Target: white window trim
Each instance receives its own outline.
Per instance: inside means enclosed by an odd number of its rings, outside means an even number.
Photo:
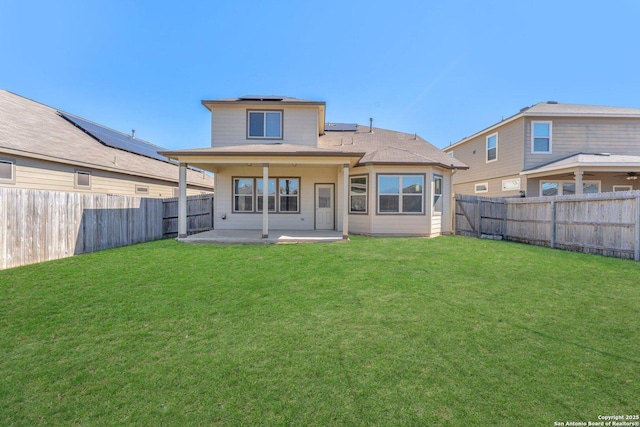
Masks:
[[[481,183],[476,183],[474,186],[474,192],[477,193],[485,193],[489,191],[488,182],[485,182]],[[479,185],[480,186],[484,186],[486,188],[483,190],[478,190]]]
[[[90,171],[82,170],[76,170],[74,174],[74,186],[75,188],[84,189],[91,189],[92,187],[92,175]],[[83,185],[79,184],[78,179],[79,175],[88,175],[89,179],[89,184],[87,185]]]
[[[552,142],[553,138],[552,121],[531,121],[530,135],[531,154],[552,154]],[[549,124],[549,151],[535,151],[535,146],[534,141],[535,137],[534,132],[534,124]]]
[[[4,183],[15,184],[15,180],[16,170],[15,160],[6,158],[0,158],[0,162],[11,165],[10,166],[10,174],[11,174],[10,178],[0,178],[0,182]]]
[[[425,186],[425,174],[413,174],[409,173],[401,174],[392,174],[383,173],[377,175],[377,190],[376,188],[377,195],[376,199],[377,203],[376,210],[376,214],[381,215],[425,215],[425,199],[426,195]],[[402,199],[403,195],[411,195],[418,197],[417,193],[406,194],[402,193],[403,185],[403,177],[421,177],[422,187],[422,193],[419,194],[422,198],[421,208],[420,212],[403,212],[403,203]],[[389,177],[391,176],[395,176],[399,177],[399,193],[381,193],[379,190],[381,177]],[[399,196],[398,205],[398,212],[380,212],[380,196],[384,195]]]
[[[369,195],[368,189],[369,185],[368,180],[368,175],[354,175],[349,177],[349,214],[357,214],[364,215],[368,214],[368,193]],[[364,193],[354,193],[351,191],[352,185],[352,178],[365,178],[365,189]],[[352,196],[365,196],[365,207],[364,211],[352,211]]]
[[[542,187],[543,183],[558,183],[558,192],[557,196],[561,196],[565,194],[563,194],[563,184],[568,183],[572,183],[576,184],[574,180],[541,180],[539,183],[539,195],[544,198],[543,191]],[[598,184],[598,193],[602,191],[601,180],[582,180],[583,186],[586,184]],[[545,196],[548,197],[553,197],[551,196]]]
[[[498,160],[498,149],[499,143],[498,132],[491,134],[486,137],[486,152],[485,150],[486,155],[485,157],[486,163],[490,163],[494,162]],[[494,137],[495,135],[495,159],[490,160],[488,159],[489,155],[489,149],[490,149],[488,145],[489,141],[490,138]]]
[[[613,185],[613,190],[614,192],[619,191],[632,191],[633,189],[633,185]]]
[[[272,140],[283,140],[284,128],[283,124],[284,120],[284,110],[261,110],[247,110],[246,117],[246,139]],[[266,128],[267,122],[266,117],[266,113],[280,113],[280,136],[274,137],[266,136]],[[250,117],[251,113],[262,113],[264,117],[263,126],[263,136],[250,136]]]

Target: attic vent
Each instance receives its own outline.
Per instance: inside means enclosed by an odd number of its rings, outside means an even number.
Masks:
[[[558,101],[547,101],[547,104],[558,104]]]

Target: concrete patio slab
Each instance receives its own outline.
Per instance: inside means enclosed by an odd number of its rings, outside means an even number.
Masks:
[[[194,234],[184,238],[178,238],[177,241],[192,243],[217,243],[240,244],[274,244],[297,243],[338,242],[345,242],[349,239],[343,239],[342,232],[330,230],[269,230],[269,236],[263,239],[261,230],[210,230],[205,232]]]

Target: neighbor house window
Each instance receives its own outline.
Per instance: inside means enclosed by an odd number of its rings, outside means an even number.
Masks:
[[[275,139],[282,139],[282,111],[248,111],[247,130],[248,138]]]
[[[545,196],[572,195],[576,193],[575,181],[542,181],[540,185],[541,189],[540,194]],[[600,192],[600,181],[583,181],[583,194],[592,194]]]
[[[90,189],[91,187],[91,173],[86,171],[76,171],[75,174],[75,187],[78,188],[86,188]]]
[[[149,194],[149,188],[148,186],[144,186],[136,185],[135,188],[135,193],[138,194],[145,194],[145,195]]]
[[[433,178],[433,213],[442,213],[443,201],[442,197],[442,193],[443,177],[438,175],[434,175]]]
[[[378,175],[378,213],[418,214],[423,213],[424,183],[424,175]]]
[[[488,184],[486,181],[485,183],[481,183],[475,184],[475,185],[474,189],[475,193],[483,193],[488,192]]]
[[[269,178],[267,187],[268,197],[268,212],[299,212],[299,204],[300,182],[300,178]],[[262,178],[233,178],[233,211],[245,213],[263,212],[263,201],[264,187]]]
[[[491,162],[497,160],[498,140],[498,133],[487,136],[486,141],[486,161]]]
[[[350,191],[349,195],[350,199],[350,213],[367,213],[367,175],[363,176],[354,176],[350,177]]]
[[[629,191],[633,190],[633,186],[631,185],[613,185],[613,190],[614,192]]]
[[[6,159],[0,159],[0,181],[13,183],[15,182],[14,171],[14,161]]]
[[[552,153],[552,123],[548,122],[532,121],[531,125],[532,143],[532,153]]]
[[[276,212],[276,205],[275,201],[276,197],[276,178],[268,178],[268,195],[268,208],[269,212]],[[257,209],[258,213],[263,211],[263,197],[264,193],[263,186],[263,179],[259,178],[260,179],[256,179],[257,201],[256,199]]]
[[[234,178],[233,193],[233,210],[236,212],[253,212],[254,182],[254,178]]]

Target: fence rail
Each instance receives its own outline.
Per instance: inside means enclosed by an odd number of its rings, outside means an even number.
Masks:
[[[123,196],[59,192],[5,188],[0,188],[0,269],[57,259],[100,250],[160,239],[171,235],[174,222],[177,231],[177,218],[173,217],[173,204],[177,215],[177,199],[157,199]],[[188,197],[188,231],[192,233],[212,228],[213,208],[213,194]]]
[[[456,195],[455,224],[456,234],[477,237],[497,238],[567,250],[599,254],[607,256],[633,259],[640,262],[640,191],[549,197],[525,198],[488,198],[462,194]]]

